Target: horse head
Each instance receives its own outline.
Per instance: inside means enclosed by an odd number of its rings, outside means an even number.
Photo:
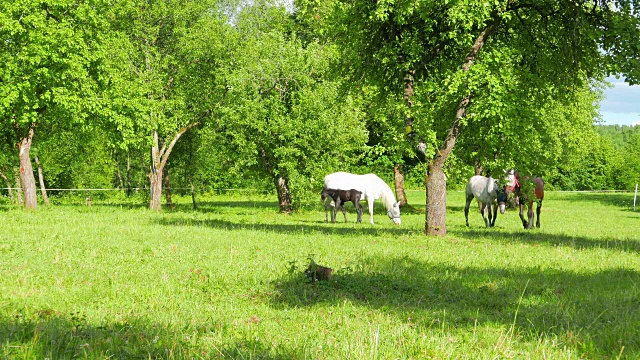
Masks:
[[[519,184],[517,177],[517,171],[516,173],[514,169],[508,169],[510,170],[505,170],[505,178],[506,184],[505,188],[507,192],[514,192],[516,188],[520,185]]]
[[[400,212],[399,204],[400,203],[396,202],[392,205],[391,209],[388,210],[388,214],[389,218],[393,221],[395,225],[401,225]]]
[[[518,180],[518,172],[513,169],[509,169],[504,171],[506,184],[504,188],[505,194],[506,197],[510,207],[516,207],[518,202],[517,199],[517,194],[520,189],[520,183]]]

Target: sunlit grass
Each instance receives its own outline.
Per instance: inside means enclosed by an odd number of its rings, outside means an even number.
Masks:
[[[384,359],[401,358],[637,358],[640,354],[640,339],[635,335],[640,323],[640,243],[638,235],[640,212],[632,212],[632,194],[548,193],[542,210],[542,228],[525,232],[515,210],[499,216],[495,229],[486,229],[479,213],[470,213],[470,227],[464,226],[463,193],[448,193],[448,236],[441,238],[424,237],[424,192],[409,192],[409,199],[415,210],[402,212],[403,224],[396,228],[379,207],[375,215],[376,225],[356,224],[354,207],[347,207],[349,223],[325,224],[321,205],[287,216],[278,213],[275,199],[267,197],[209,197],[193,212],[189,198],[177,197],[178,209],[157,214],[146,210],[144,204],[57,205],[31,212],[0,205],[0,357],[9,358],[242,358]],[[329,282],[309,283],[302,273],[310,259],[335,270]]]

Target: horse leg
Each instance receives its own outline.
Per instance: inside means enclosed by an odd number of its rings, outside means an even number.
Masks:
[[[498,208],[498,204],[496,203],[497,204],[493,204],[493,216],[491,216],[491,206],[489,206],[490,212],[490,213],[489,217],[491,221],[490,226],[493,227],[495,226],[495,222],[497,217]]]
[[[325,209],[325,223],[328,223],[328,210],[330,206],[331,202],[332,201],[328,201],[328,199],[325,199],[324,205]]]
[[[533,201],[530,201],[528,205],[528,211],[527,216],[528,214],[528,219],[529,223],[528,224],[528,229],[532,229],[534,225],[534,216]]]
[[[536,216],[537,214],[536,227],[539,228],[540,228],[540,215],[542,204],[542,200],[539,200],[536,209]]]
[[[520,210],[519,211],[519,215],[523,225],[524,229],[527,229],[528,225],[528,223],[526,219],[525,221],[524,214],[524,209],[525,205],[524,203],[520,203],[519,206]]]
[[[466,226],[469,227],[468,219],[468,215],[471,201],[474,199],[473,195],[472,194],[466,196],[466,203],[464,211],[465,214]]]
[[[353,200],[354,205],[356,209],[357,215],[357,223],[361,223],[362,221],[362,215],[363,211],[359,201],[361,199],[357,198]]]
[[[324,205],[325,209],[325,223],[328,223],[328,206],[326,202],[325,203]]]
[[[341,209],[343,213],[345,224],[347,221],[346,214],[345,203],[342,203],[342,205]]]
[[[373,226],[374,223],[373,216],[374,205],[374,201],[373,197],[368,197],[367,199],[370,216],[370,222]]]
[[[482,202],[481,205],[481,209],[480,211],[482,216],[485,223],[485,227],[489,227],[489,220],[488,220],[486,215],[487,209],[487,204],[484,202]],[[490,217],[490,212],[489,215]]]
[[[487,227],[491,227],[493,226],[492,219],[493,214],[492,210],[492,206],[491,201],[490,201],[486,203],[487,220],[488,224]]]
[[[334,207],[332,210],[332,223],[336,223],[336,219],[338,210],[342,205],[341,203],[341,199],[338,195],[335,200],[334,198]]]

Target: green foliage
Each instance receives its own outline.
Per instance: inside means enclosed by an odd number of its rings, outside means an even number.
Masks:
[[[617,157],[619,160],[612,171],[611,175],[617,189],[630,190],[635,188],[636,184],[640,183],[640,132],[636,129],[640,128],[636,125],[635,130],[628,138],[622,148],[618,148]]]
[[[96,85],[92,77],[95,64],[99,60],[100,52],[96,50],[100,38],[97,30],[103,23],[92,3],[80,3],[52,1],[35,1],[27,0],[19,2],[1,1],[0,7],[0,38],[3,44],[0,59],[0,118],[7,119],[3,124],[12,124],[21,128],[42,121],[44,114],[49,114],[51,120],[64,116],[76,120],[86,114],[86,109],[92,107]]]
[[[115,184],[116,172],[116,165],[111,150],[103,145],[108,137],[103,130],[97,127],[93,128],[83,128],[76,125],[66,124],[48,132],[42,127],[43,133],[47,132],[48,136],[38,141],[32,152],[34,156],[38,156],[43,168],[45,176],[45,185],[49,188],[77,189],[88,188],[110,188]]]
[[[591,190],[616,189],[614,182],[614,173],[620,160],[620,154],[615,151],[608,140],[597,135],[592,134],[589,138],[585,137],[578,147],[571,149],[561,156],[554,170],[547,179],[556,189],[569,190]]]
[[[345,72],[354,80],[375,84],[379,92],[393,98],[402,92],[401,82],[408,70],[415,70],[414,129],[427,146],[427,158],[436,154],[452,126],[459,102],[468,94],[472,94],[471,103],[461,121],[461,132],[454,150],[456,160],[470,167],[478,163],[491,175],[498,176],[504,168],[516,167],[522,172],[554,177],[574,150],[589,143],[593,136],[592,123],[598,117],[593,105],[601,99],[600,79],[612,69],[611,56],[614,52],[619,69],[635,73],[633,65],[637,58],[637,37],[631,29],[638,23],[634,8],[623,1],[589,6],[567,2],[545,1],[532,6],[518,1],[503,2],[471,1],[437,2],[371,1],[300,1],[298,14],[319,37],[336,41],[341,51]],[[467,73],[460,68],[479,34],[486,30],[489,34],[476,60]],[[565,186],[601,187],[610,182],[601,174],[582,183]],[[604,165],[592,172],[598,174],[612,166]],[[601,45],[606,43],[610,53],[603,54]],[[593,164],[603,162],[599,156],[591,160]],[[387,149],[383,142],[372,147]],[[456,175],[466,172],[451,168]],[[394,121],[401,123],[403,117],[397,116]]]
[[[640,181],[640,126],[623,126],[598,126],[597,128],[604,140],[611,143],[614,162],[610,174],[614,188],[622,190],[632,190]]]
[[[359,159],[358,154],[362,152],[367,137],[358,95],[342,91],[341,80],[332,76],[330,65],[336,55],[333,47],[316,43],[303,44],[295,35],[286,35],[279,31],[264,31],[261,18],[256,18],[255,10],[250,8],[239,16],[237,27],[240,41],[233,51],[233,61],[227,65],[225,79],[226,92],[224,105],[220,107],[214,135],[216,146],[236,152],[227,164],[231,172],[242,173],[256,171],[273,182],[279,177],[287,179],[292,192],[294,204],[298,205],[303,199],[316,198],[316,191],[322,187],[322,178],[326,173],[341,170],[346,170]]]
[[[152,131],[158,131],[164,141],[168,142],[179,129],[192,122],[192,118],[186,109],[184,95],[176,89],[176,83],[182,82],[179,49],[180,40],[188,27],[197,21],[199,12],[190,12],[192,5],[188,2],[174,2],[170,4],[162,1],[154,1],[145,3],[127,2],[118,2],[116,6],[110,7],[106,15],[109,19],[111,35],[103,45],[107,54],[104,67],[109,86],[105,88],[103,102],[105,122],[118,137],[114,140],[122,149],[130,145],[151,145],[153,140]]]
[[[316,199],[324,174],[340,170],[377,173],[390,182],[393,165],[402,164],[410,187],[422,187],[425,166],[437,152],[452,123],[459,101],[468,94],[473,94],[456,147],[445,165],[450,189],[463,185],[476,161],[495,177],[507,166],[546,177],[555,188],[572,189],[629,188],[638,177],[637,130],[624,130],[610,141],[596,137],[592,126],[603,87],[599,80],[609,71],[622,71],[630,81],[637,81],[637,17],[632,16],[638,7],[623,1],[588,5],[567,1],[543,1],[533,6],[524,2],[454,1],[297,1],[293,15],[277,1],[80,1],[0,1],[0,169],[11,178],[16,162],[15,146],[31,124],[37,124],[33,151],[43,163],[47,185],[55,187],[146,187],[150,165],[148,153],[154,131],[159,133],[159,146],[167,145],[178,130],[197,121],[201,124],[183,135],[169,164],[173,187],[205,189],[236,188],[272,189],[275,177],[288,179],[295,205]],[[490,27],[492,32],[469,72],[459,69],[480,31]],[[417,138],[427,144],[425,159],[404,136],[403,117],[412,115]],[[402,79],[409,70],[416,70],[413,107],[408,109],[402,95]]]
[[[596,127],[597,132],[603,137],[609,139],[614,147],[618,150],[623,148],[636,136],[640,133],[640,126],[614,125],[600,125]]]

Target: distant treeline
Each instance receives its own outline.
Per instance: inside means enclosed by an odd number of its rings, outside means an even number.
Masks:
[[[597,132],[603,137],[609,140],[616,149],[622,149],[628,144],[632,143],[635,137],[637,137],[640,132],[640,126],[616,125],[600,125],[596,127]]]
[[[555,189],[562,190],[633,190],[636,184],[640,182],[640,126],[612,125],[597,125],[595,129],[598,136],[573,154],[569,153],[563,155],[563,161],[559,162],[555,171],[550,172],[549,182]]]

